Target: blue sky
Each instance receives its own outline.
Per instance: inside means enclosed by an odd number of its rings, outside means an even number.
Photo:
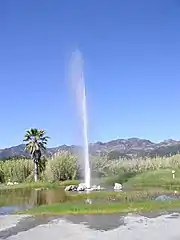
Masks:
[[[0,131],[0,148],[21,144],[25,129],[34,127],[46,129],[51,139],[48,146],[54,146],[62,144],[76,144],[78,137],[78,123],[72,97],[69,90],[68,69],[71,52],[78,47],[83,54],[85,62],[85,72],[88,102],[89,128],[89,140],[93,142],[98,140],[105,141],[117,138],[139,137],[157,141],[170,138],[180,139],[180,2],[176,0],[136,0],[103,0],[82,0],[50,0],[7,0],[0,2],[0,103],[1,110]]]

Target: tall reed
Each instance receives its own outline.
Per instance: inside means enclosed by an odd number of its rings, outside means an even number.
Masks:
[[[3,162],[4,161],[0,161],[0,176],[1,182],[6,182],[10,181],[17,182],[23,182],[32,174],[33,170],[33,162],[30,160],[22,159],[18,159],[20,160],[10,160]]]
[[[123,173],[140,173],[149,170],[165,169],[170,168],[175,170],[180,168],[180,154],[169,157],[143,158],[134,158],[131,160],[122,159],[114,160],[108,160],[107,156],[101,157],[91,157],[91,166],[93,174],[98,177],[116,176]],[[77,157],[67,152],[63,152],[52,159],[48,159],[44,167],[40,177],[41,180],[51,181],[55,181],[74,180],[79,178],[79,174],[80,170]],[[21,182],[33,180],[33,160],[20,159],[18,160],[9,160],[4,162],[0,160],[0,182],[14,181]]]

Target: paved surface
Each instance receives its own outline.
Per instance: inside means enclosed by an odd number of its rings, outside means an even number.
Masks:
[[[29,217],[27,216],[21,216],[23,215],[19,216],[11,216],[5,215],[7,216],[0,215],[0,232],[3,230],[11,228],[17,225],[18,222],[23,219]]]
[[[55,240],[59,239],[72,240],[78,239],[79,240],[113,240],[119,239],[134,240],[161,240],[159,239],[168,240],[180,240],[180,216],[177,212],[177,214],[165,215],[153,218],[149,218],[142,216],[130,216],[124,217],[115,215],[116,223],[113,225],[111,221],[113,220],[113,216],[110,217],[108,225],[108,217],[100,216],[85,216],[81,219],[77,220],[79,218],[73,217],[74,218],[69,217],[62,219],[55,219],[48,222],[47,220],[39,219],[39,220],[28,217],[20,219],[18,216],[4,216],[0,217],[0,239],[15,240],[39,240],[40,236],[44,240]],[[91,223],[95,221],[96,217],[99,224],[97,231],[95,224],[91,227]],[[101,227],[100,219],[107,219],[103,222]],[[41,221],[46,221],[41,225]],[[84,221],[84,223],[79,223],[79,221]],[[32,223],[34,220],[34,226]],[[9,231],[9,235],[7,234]]]

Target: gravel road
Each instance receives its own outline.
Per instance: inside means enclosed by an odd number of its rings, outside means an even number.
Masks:
[[[173,214],[163,215],[156,217],[150,217],[130,215],[124,217],[116,214],[107,216],[106,215],[92,216],[69,216],[57,219],[51,218],[34,218],[30,216],[0,216],[0,239],[15,240],[39,240],[39,237],[44,240],[55,240],[59,239],[72,240],[78,239],[79,240],[117,240],[121,239],[132,240],[161,240],[159,239],[168,240],[180,240],[180,213],[175,213]]]

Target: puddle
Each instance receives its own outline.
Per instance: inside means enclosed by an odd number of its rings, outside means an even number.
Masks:
[[[1,230],[0,233],[0,239],[6,239],[11,236],[15,235],[21,232],[27,231],[38,226],[42,224],[48,224],[51,220],[51,218],[37,217],[36,218],[32,217],[26,217],[26,218],[21,220],[14,226],[7,229]],[[10,215],[9,218],[11,217]]]
[[[101,214],[97,215],[80,215],[74,216],[76,215],[69,215],[62,218],[74,224],[83,224],[87,226],[88,228],[103,231],[108,231],[117,228],[117,227],[125,225],[125,216],[121,216],[120,214],[114,214],[108,215],[104,214]]]
[[[157,201],[167,201],[176,200],[180,199],[180,196],[178,195],[171,194],[167,195],[163,194],[165,195],[160,195],[154,198],[153,199]]]

